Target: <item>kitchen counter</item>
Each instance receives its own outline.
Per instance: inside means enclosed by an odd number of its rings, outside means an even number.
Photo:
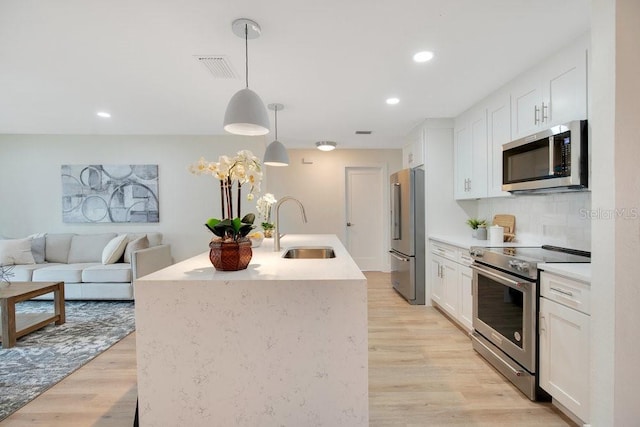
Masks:
[[[536,246],[540,246],[540,244],[521,242],[504,242],[499,245],[491,244],[490,240],[480,240],[471,237],[469,232],[469,235],[429,235],[428,238],[439,242],[452,245],[460,248],[469,249],[473,246],[492,247],[517,247]]]
[[[135,281],[138,385],[141,426],[178,425],[200,426],[221,425],[253,426],[258,425],[368,425],[368,360],[366,279],[335,235],[285,235],[281,240],[282,251],[273,253],[273,240],[265,239],[260,248],[254,248],[251,262],[246,270],[231,272],[215,271],[206,252]],[[303,245],[333,247],[337,257],[332,259],[283,259],[282,254],[286,248]]]
[[[591,263],[543,263],[538,265],[538,269],[546,271],[576,280],[577,280],[591,284]]]

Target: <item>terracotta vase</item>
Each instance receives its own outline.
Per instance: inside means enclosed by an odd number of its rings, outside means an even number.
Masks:
[[[251,241],[247,238],[234,242],[211,241],[209,245],[210,249],[209,256],[211,262],[216,270],[225,271],[236,271],[246,269],[252,257]]]

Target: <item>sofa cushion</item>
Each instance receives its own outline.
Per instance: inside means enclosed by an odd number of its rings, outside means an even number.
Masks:
[[[82,281],[86,283],[94,282],[97,283],[120,283],[131,282],[131,277],[132,277],[130,264],[124,263],[117,263],[113,264],[91,266],[84,269],[82,273]]]
[[[104,233],[102,234],[78,234],[73,236],[72,238],[67,262],[70,264],[92,262],[102,262],[102,254],[105,247],[116,235],[115,233]]]
[[[25,238],[23,239],[12,239],[0,240],[0,265],[12,265],[31,264],[35,264],[35,261],[31,251],[31,238]]]
[[[82,271],[86,268],[98,265],[103,265],[100,263],[75,263],[73,264],[61,264],[38,269],[34,270],[32,274],[33,281],[63,281],[66,283],[78,283],[82,282]]]
[[[139,250],[146,249],[150,247],[148,238],[145,234],[144,236],[138,238],[128,243],[125,250],[124,255],[124,263],[131,263],[131,258],[133,253]]]
[[[36,233],[38,234],[33,234],[27,237],[31,238],[31,248],[32,254],[37,265],[45,262],[45,245],[46,241],[45,239],[46,233]]]
[[[45,238],[45,261],[55,263],[67,263],[72,238],[75,234],[70,233],[66,234],[47,234]]]
[[[102,253],[102,264],[112,264],[117,262],[123,255],[128,242],[128,238],[126,234],[124,234],[115,237],[106,245]]]
[[[13,275],[9,280],[19,282],[24,281],[32,281],[32,275],[33,271],[42,268],[44,268],[59,264],[42,263],[40,264],[20,265],[16,265],[12,271]]]
[[[150,232],[148,233],[129,233],[128,235],[129,241],[133,241],[145,236],[146,236],[149,242],[149,247],[152,247],[161,245],[163,236],[161,232]]]

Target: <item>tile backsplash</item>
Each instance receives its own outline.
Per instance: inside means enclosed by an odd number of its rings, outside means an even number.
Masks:
[[[478,218],[486,218],[489,223],[495,214],[512,214],[516,216],[516,241],[525,243],[538,244],[546,244],[591,251],[591,221],[587,212],[591,207],[591,192],[568,192],[549,194],[513,196],[501,198],[482,199],[478,201]]]

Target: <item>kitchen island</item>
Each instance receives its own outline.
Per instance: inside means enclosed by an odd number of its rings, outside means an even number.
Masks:
[[[253,249],[253,257],[247,269],[235,272],[215,271],[206,252],[135,281],[137,361],[140,426],[186,425],[191,426],[323,425],[368,426],[367,292],[365,278],[337,237],[332,235],[286,235],[281,239],[282,251],[274,253],[272,239],[265,239],[261,247]],[[332,246],[337,257],[329,259],[284,259],[283,251],[294,246]]]

